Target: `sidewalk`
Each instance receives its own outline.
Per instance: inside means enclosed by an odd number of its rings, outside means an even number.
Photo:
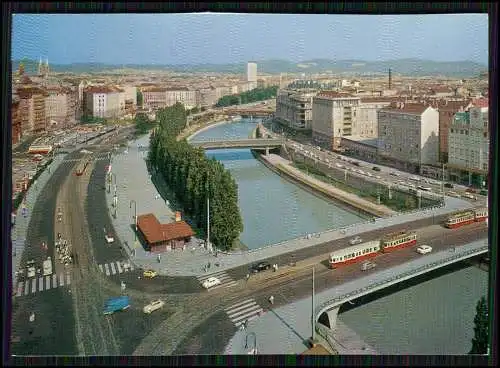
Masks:
[[[31,218],[31,214],[39,194],[43,189],[52,175],[63,161],[66,155],[58,155],[54,157],[53,162],[49,165],[50,171],[46,168],[28,190],[25,196],[26,210],[26,218],[22,214],[23,203],[18,209],[16,216],[16,224],[11,228],[12,251],[12,272],[13,286],[16,282],[16,277],[15,273],[19,268],[26,241],[27,231]]]

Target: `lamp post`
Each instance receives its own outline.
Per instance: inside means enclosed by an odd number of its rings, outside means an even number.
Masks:
[[[311,320],[312,326],[312,331],[311,344],[314,348],[316,339],[315,336],[315,271],[314,267],[313,265],[312,272],[312,306],[311,304],[312,310]]]

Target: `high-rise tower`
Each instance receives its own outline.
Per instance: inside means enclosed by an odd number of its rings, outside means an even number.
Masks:
[[[247,65],[247,81],[250,82],[257,82],[257,64],[253,62],[248,62]]]
[[[392,88],[392,75],[391,70],[389,67],[388,73],[389,89],[390,91]]]

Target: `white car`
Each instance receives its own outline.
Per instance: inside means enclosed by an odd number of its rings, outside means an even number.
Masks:
[[[352,245],[355,245],[361,243],[362,243],[362,239],[358,236],[355,237],[348,242]]]
[[[106,234],[105,237],[106,242],[109,244],[114,242],[114,237],[111,235]]]
[[[375,175],[376,179],[381,179],[381,176],[377,175],[376,176]]]
[[[469,199],[474,199],[472,200],[476,199],[476,196],[475,196],[470,193],[467,192],[463,194],[462,197]]]
[[[432,188],[420,185],[417,187],[419,190],[427,191],[431,191],[432,189]]]
[[[335,165],[339,168],[343,168],[345,167],[341,164],[337,163]]]
[[[160,309],[164,306],[165,302],[161,300],[155,300],[157,301],[152,301],[152,302],[144,307],[143,310],[144,313],[149,314],[156,310]]]
[[[207,289],[221,284],[221,282],[218,278],[214,277],[210,277],[202,283],[202,286]]]
[[[432,251],[432,247],[427,245],[421,245],[416,249],[417,253],[422,254],[422,255],[425,254],[430,253]]]

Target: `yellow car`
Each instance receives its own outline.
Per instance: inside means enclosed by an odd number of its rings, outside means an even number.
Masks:
[[[157,272],[153,270],[145,270],[143,276],[149,278],[153,278],[157,276]]]

